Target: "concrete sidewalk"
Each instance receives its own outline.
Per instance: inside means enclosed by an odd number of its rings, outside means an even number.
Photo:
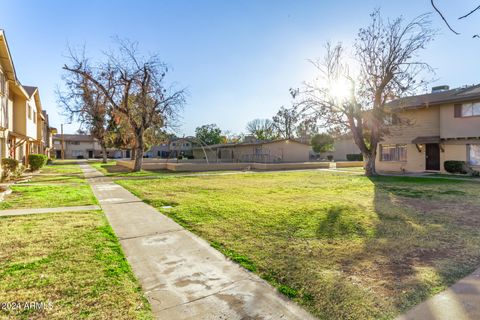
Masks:
[[[24,215],[35,214],[50,213],[69,212],[84,211],[88,211],[101,210],[100,206],[96,205],[89,205],[87,206],[76,206],[66,207],[44,208],[32,208],[16,209],[12,209],[0,210],[0,216],[7,216]]]
[[[315,319],[310,314],[280,294],[266,282],[227,259],[203,240],[191,233],[144,202],[87,164],[80,165],[120,242],[127,258],[151,305],[154,315],[158,319]]]
[[[480,319],[480,269],[477,269],[474,273],[462,279],[446,290],[428,299],[410,310],[405,314],[398,317],[397,320],[415,320],[419,319],[424,320],[471,320]]]

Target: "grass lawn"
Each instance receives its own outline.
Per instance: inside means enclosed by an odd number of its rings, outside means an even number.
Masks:
[[[365,171],[363,167],[340,167],[336,169],[340,171],[349,171],[357,173],[361,173],[364,174],[365,172]]]
[[[234,175],[169,177],[151,180],[122,180],[118,182],[190,230],[208,240],[216,248],[235,261],[269,281],[285,294],[304,306],[321,319],[354,319],[391,318],[446,287],[480,266],[480,196],[480,185],[476,183],[435,178],[381,177],[371,179],[360,175],[315,171],[244,174]],[[160,209],[165,205],[172,205],[173,209]]]
[[[20,183],[11,186],[12,194],[8,195],[3,202],[0,202],[0,209],[35,208],[70,206],[90,205],[98,203],[91,190],[90,186],[86,183],[81,170],[77,164],[67,163],[68,164],[61,163],[43,167],[40,172],[33,175],[31,180],[25,184]]]
[[[100,171],[106,176],[115,177],[131,177],[154,176],[161,176],[171,174],[173,173],[165,170],[151,171],[146,170],[142,170],[138,172],[131,172],[131,170],[125,167],[116,164],[116,161],[108,161],[107,164],[100,162],[89,162],[90,165]]]
[[[449,174],[435,173],[432,173],[427,175],[428,176],[439,177],[452,178],[472,179],[476,180],[475,179],[480,181],[480,177],[466,174]]]
[[[43,302],[48,307],[42,310],[27,309],[19,310],[0,310],[0,318],[33,319],[152,319],[149,303],[143,297],[140,288],[124,256],[118,241],[102,213],[98,212],[79,212],[8,217],[0,217],[0,293],[0,302]]]

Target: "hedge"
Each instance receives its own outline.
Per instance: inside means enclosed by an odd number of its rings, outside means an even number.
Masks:
[[[455,173],[466,174],[467,172],[467,165],[465,161],[451,160],[449,160],[444,162],[444,167],[447,172],[451,173]]]
[[[346,157],[348,161],[363,161],[363,155],[361,154],[347,154]]]
[[[46,155],[40,154],[31,154],[28,156],[28,160],[29,166],[31,171],[36,171],[43,167],[47,162],[48,158]]]

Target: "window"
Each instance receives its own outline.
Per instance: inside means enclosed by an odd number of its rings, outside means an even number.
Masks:
[[[78,141],[68,141],[68,144],[73,145],[80,145],[80,142]]]
[[[467,145],[468,156],[468,160],[470,165],[480,165],[480,144],[473,144],[471,145]]]
[[[36,119],[36,113],[37,112],[33,111],[33,122],[36,123],[37,122]]]
[[[400,120],[397,114],[391,113],[387,114],[386,114],[384,118],[384,125],[398,125],[400,122]]]
[[[28,118],[31,119],[32,119],[32,109],[30,105],[28,105]]]
[[[454,116],[457,117],[465,117],[480,116],[480,102],[474,102],[476,103],[472,103],[456,104],[454,107]]]
[[[1,71],[0,73],[0,95],[6,95],[6,80],[5,76]]]
[[[383,144],[385,145],[380,145],[380,160],[383,161],[407,161],[407,146],[404,144]]]

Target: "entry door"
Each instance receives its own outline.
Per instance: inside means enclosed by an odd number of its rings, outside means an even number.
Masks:
[[[93,151],[89,150],[91,151],[88,151],[88,158],[93,158]]]
[[[426,170],[440,170],[440,151],[439,144],[426,144]]]

